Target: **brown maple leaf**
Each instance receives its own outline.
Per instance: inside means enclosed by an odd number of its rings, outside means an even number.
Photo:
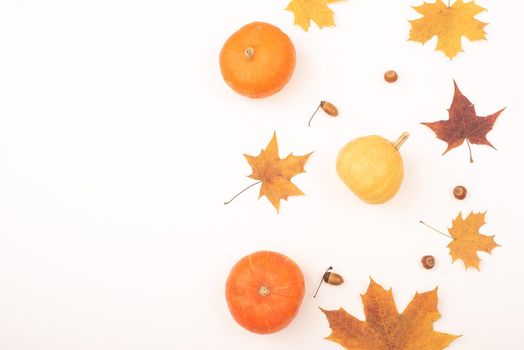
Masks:
[[[469,150],[470,158],[470,162],[473,162],[471,151],[470,143],[474,144],[485,145],[495,148],[486,138],[486,134],[491,130],[498,117],[504,110],[504,108],[493,114],[483,117],[477,116],[474,105],[463,95],[454,80],[454,96],[451,106],[448,110],[449,115],[449,119],[435,122],[423,122],[422,124],[427,126],[433,130],[438,138],[448,143],[448,146],[443,154],[461,145],[466,140]]]
[[[279,156],[276,133],[274,133],[272,138],[265,150],[263,148],[258,156],[244,155],[252,169],[252,173],[249,177],[258,181],[244,189],[229,201],[223,204],[228,204],[241,193],[247,189],[259,183],[262,183],[259,195],[259,198],[265,195],[279,212],[280,199],[286,200],[290,196],[296,196],[305,194],[295,185],[291,182],[291,178],[297,174],[305,172],[304,167],[311,153],[301,156],[296,156],[291,153],[285,158],[281,159]]]
[[[399,314],[396,307],[391,289],[387,291],[371,279],[367,291],[362,297],[366,321],[361,321],[348,313],[342,308],[330,311],[322,309],[328,320],[332,333],[327,339],[338,343],[349,350],[440,350],[445,348],[459,336],[433,331],[433,323],[439,319],[440,315],[437,309],[438,298],[437,289],[420,294],[416,293],[412,300],[403,312]]]

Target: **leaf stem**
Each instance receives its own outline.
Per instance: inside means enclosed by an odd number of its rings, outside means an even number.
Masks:
[[[262,182],[262,180],[260,180],[248,186],[242,190],[233,197],[228,201],[224,202],[224,205],[226,205],[230,203],[241,194],[250,188]]]
[[[321,286],[324,281],[324,277],[326,274],[327,273],[333,269],[332,265],[331,267],[330,265],[323,275],[321,280],[319,284],[313,297],[314,298],[316,298],[316,296]]]
[[[451,239],[455,239],[453,237],[440,231],[429,225],[424,222],[424,221],[421,220],[418,222],[433,230],[438,233]]]
[[[466,142],[469,150],[470,162],[471,163],[473,163],[472,152],[470,143],[468,139],[466,137]]]
[[[322,101],[317,107],[316,109],[310,118],[308,123],[308,127],[310,127],[311,122],[313,118],[321,107],[322,105]]]

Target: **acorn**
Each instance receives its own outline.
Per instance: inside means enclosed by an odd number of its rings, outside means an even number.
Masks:
[[[331,271],[334,268],[330,265],[323,275],[322,279],[321,279],[316,291],[313,297],[315,298],[323,282],[333,285],[341,285],[344,281],[343,277],[340,275]]]
[[[343,283],[344,281],[343,277],[340,275],[336,273],[328,271],[326,271],[323,276],[323,278],[324,282],[325,282],[332,285],[339,285]]]
[[[456,199],[461,200],[462,200],[466,197],[467,193],[467,189],[463,186],[459,185],[460,186],[456,186],[453,190],[453,194]]]
[[[330,116],[334,117],[338,116],[338,109],[331,103],[327,101],[321,101],[320,106],[324,112]]]
[[[320,103],[311,117],[308,123],[308,126],[310,126],[312,120],[315,115],[320,108],[328,115],[332,117],[334,117],[338,116],[338,109],[331,103],[327,101],[321,101]]]
[[[430,255],[427,255],[422,257],[421,262],[424,268],[427,269],[432,269],[435,265],[435,259],[434,257]]]
[[[398,75],[396,71],[392,70],[387,70],[389,71],[385,72],[384,77],[385,81],[386,81],[389,83],[393,83],[398,80]]]

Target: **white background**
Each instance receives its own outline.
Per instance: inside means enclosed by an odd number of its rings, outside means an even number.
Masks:
[[[293,25],[293,14],[283,10],[288,1],[109,1],[2,1],[0,5],[0,350],[142,349],[342,349],[339,345],[322,339],[331,333],[318,307],[343,308],[363,318],[359,293],[365,292],[370,277],[393,291],[400,311],[416,293],[439,287],[439,308],[443,316],[435,325],[436,330],[464,335],[449,347],[458,350],[515,349],[521,347],[524,304],[522,213],[522,139],[524,110],[522,104],[522,41],[517,22],[524,18],[517,1],[480,0],[480,4],[490,10],[477,17],[488,22],[488,41],[471,43],[464,39],[464,52],[452,61],[434,50],[436,39],[424,45],[407,41],[410,20],[419,17],[411,7],[422,1],[352,0],[332,5],[338,27],[319,30],[314,24],[308,33]],[[232,265],[242,256],[264,248],[286,253],[300,265],[306,277],[306,296],[299,315],[288,329],[269,336],[252,335],[233,323],[224,300],[224,282]],[[224,40],[241,26],[255,20],[272,22],[289,34],[297,49],[297,65],[293,78],[282,92],[264,100],[251,100],[235,94],[222,82],[217,59]],[[404,130],[412,135],[402,148],[406,177],[398,196],[383,206],[370,206],[356,199],[336,176],[335,159],[339,148],[354,137],[377,133],[393,140]],[[307,194],[282,203],[279,216],[265,198],[257,200],[258,189],[251,189],[226,208],[222,202],[251,182],[243,153],[258,154],[276,129],[282,154],[315,152],[306,166],[307,171],[293,180]],[[507,107],[488,137],[498,150],[473,145],[475,164],[469,164],[466,145],[440,156],[446,145],[419,122],[446,119],[453,92],[452,78],[483,116]],[[487,223],[480,232],[494,235],[502,247],[482,256],[481,273],[450,261],[446,239],[417,223],[421,218],[444,231],[459,212],[467,213],[487,210]],[[324,286],[316,300],[311,296],[325,268],[332,264],[348,281],[340,287]],[[342,113],[334,120],[319,114],[309,129],[307,118],[322,98],[334,102]],[[435,270],[425,271],[418,262],[423,254],[433,254],[438,261]],[[459,202],[450,195],[452,187],[464,183],[471,195]],[[395,85],[386,84],[381,77],[388,68],[398,70],[401,79]]]

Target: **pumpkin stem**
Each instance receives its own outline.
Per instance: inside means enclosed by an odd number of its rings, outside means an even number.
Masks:
[[[224,202],[224,205],[226,205],[230,203],[237,197],[245,191],[254,186],[262,182],[262,180],[260,180],[248,186],[242,190],[233,197],[228,201]]]
[[[254,48],[250,47],[249,47],[245,49],[244,53],[246,57],[246,58],[251,59],[254,55],[255,51]]]
[[[263,297],[268,296],[270,293],[270,289],[267,287],[263,285],[259,288],[258,293],[259,295]]]
[[[394,147],[398,150],[408,138],[409,137],[409,133],[407,132],[403,132],[398,139],[393,142],[392,143]]]

